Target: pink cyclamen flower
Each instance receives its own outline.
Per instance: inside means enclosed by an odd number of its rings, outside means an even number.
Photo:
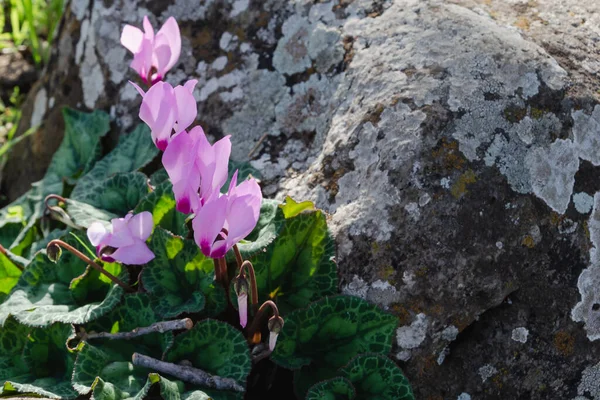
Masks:
[[[249,234],[254,228],[258,220],[262,198],[261,190],[256,180],[250,179],[243,182],[237,187],[237,170],[232,178],[227,195],[213,197],[199,209],[192,223],[194,231],[194,238],[204,255],[214,258],[221,258],[238,242]]]
[[[153,227],[153,221],[152,216],[149,212],[145,211],[134,216],[132,212],[123,218],[116,218],[111,220],[112,227],[111,231],[107,230],[103,224],[99,222],[95,222],[90,225],[87,231],[87,235],[92,245],[96,246],[96,254],[104,261],[110,262],[117,261],[125,264],[134,265],[138,265],[145,264],[154,258],[155,256],[145,242],[151,234]]]
[[[143,19],[143,23],[144,33],[139,28],[129,25],[125,25],[121,37],[121,44],[134,54],[134,58],[130,65],[140,76],[146,84],[153,84],[161,80],[169,69],[172,68],[179,58],[181,50],[181,38],[179,28],[176,20],[172,17],[168,18],[156,35],[146,15]]]
[[[173,132],[176,134],[183,131],[195,121],[197,114],[197,110],[196,101],[192,93],[198,80],[190,80],[182,86],[180,85],[173,88],[170,84],[163,82],[159,82],[155,84],[145,93],[139,86],[132,82],[131,83],[143,97],[142,103],[140,108],[139,117],[148,125],[151,130],[151,136],[156,146],[162,151],[166,149],[171,139]]]
[[[213,197],[218,196],[220,189],[227,180],[228,170],[228,162],[231,151],[231,142],[229,136],[222,138],[213,145],[209,143],[203,130],[200,126],[196,126],[188,133],[182,132],[173,137],[162,158],[162,162],[171,180],[176,201],[176,209],[183,213],[195,212]]]

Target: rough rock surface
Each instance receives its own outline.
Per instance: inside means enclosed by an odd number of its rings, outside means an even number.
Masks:
[[[136,79],[128,66],[130,57],[117,41],[123,23],[138,24],[146,13],[155,25],[172,15],[178,19],[184,36],[182,58],[167,80],[177,84],[189,77],[198,79],[199,120],[214,137],[233,134],[234,157],[243,160],[265,134],[251,160],[263,173],[266,196],[311,198],[330,213],[337,244],[343,292],[370,299],[399,317],[395,355],[407,374],[419,399],[600,399],[600,251],[600,107],[597,96],[600,44],[600,7],[594,1],[568,8],[562,0],[461,1],[411,0],[254,1],[240,0],[171,1],[92,0],[72,1],[62,26],[51,65],[28,99],[22,131],[31,123],[45,121],[37,135],[21,143],[4,171],[6,192],[13,199],[41,174],[60,139],[60,105],[109,109],[117,131],[126,132],[135,122],[139,99],[126,79]]]

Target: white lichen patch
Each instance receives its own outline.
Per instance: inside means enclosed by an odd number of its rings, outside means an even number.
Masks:
[[[450,342],[455,340],[458,335],[459,331],[457,327],[453,325],[451,325],[447,327],[441,332],[441,336],[443,340]]]
[[[30,126],[36,126],[40,125],[46,112],[47,108],[47,92],[45,88],[41,88],[37,93],[34,101],[32,115],[31,114]]]
[[[366,300],[367,294],[369,289],[367,283],[357,275],[353,275],[353,280],[342,288],[342,293],[346,295],[359,297]]]
[[[573,121],[574,121],[573,128],[574,142],[580,158],[589,161],[596,166],[600,165],[600,105],[596,105],[590,117],[581,110],[577,110],[572,113]]]
[[[575,174],[579,167],[579,159],[576,153],[572,142],[569,140],[558,139],[550,145],[549,149],[537,148],[529,153],[525,161],[531,177],[531,184],[533,192],[540,198],[546,202],[553,210],[563,215],[570,201],[575,181]]]
[[[590,396],[594,400],[600,400],[600,362],[598,364],[588,367],[583,371],[581,380],[577,388],[578,395],[583,396],[583,395]]]
[[[514,341],[522,343],[526,343],[528,339],[529,331],[524,327],[520,327],[513,329],[511,335],[511,339]]]
[[[581,301],[575,305],[571,312],[571,318],[576,322],[584,322],[588,339],[593,341],[600,339],[600,237],[600,191],[594,195],[594,206],[588,221],[588,227],[590,234],[590,240],[592,244],[590,251],[590,264],[587,268],[583,270],[579,277],[577,286],[581,296]]]
[[[308,55],[315,63],[316,70],[323,73],[327,72],[332,67],[336,65],[342,61],[344,55],[344,51],[341,45],[340,38],[340,33],[338,29],[333,27],[328,27],[323,24],[319,23],[314,28],[310,36],[310,40],[308,46]]]
[[[233,18],[239,15],[248,9],[249,4],[250,0],[235,0],[233,3],[231,12],[230,13],[230,18]]]
[[[399,327],[396,332],[396,338],[398,346],[403,349],[413,349],[419,347],[426,337],[429,324],[429,319],[425,314],[421,313],[416,316],[416,320],[411,323],[411,325]]]
[[[479,374],[481,378],[483,383],[485,383],[487,379],[491,378],[493,376],[498,372],[496,368],[489,364],[487,364],[478,369],[478,374]]]
[[[584,192],[580,192],[573,195],[573,201],[575,208],[578,212],[582,214],[586,214],[590,212],[593,206],[594,202],[593,197],[588,194]]]
[[[309,40],[310,34],[313,28],[311,23],[304,18],[297,15],[293,15],[283,23],[282,28],[283,37],[279,41],[273,56],[273,65],[277,71],[283,74],[292,74],[302,72],[311,66],[311,61],[308,51]]]
[[[457,397],[457,400],[471,400],[471,396],[468,393],[464,392]]]

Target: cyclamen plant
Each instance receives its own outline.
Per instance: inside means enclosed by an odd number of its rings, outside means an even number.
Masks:
[[[236,137],[226,136],[211,144],[202,127],[196,124],[197,106],[193,95],[196,79],[175,87],[161,80],[176,65],[181,49],[181,38],[176,20],[170,17],[156,34],[145,16],[142,30],[126,24],[120,42],[134,54],[131,65],[145,87],[130,82],[142,97],[139,116],[145,125],[122,137],[115,149],[98,161],[102,138],[109,130],[108,116],[102,112],[84,113],[65,109],[66,135],[43,180],[18,200],[0,211],[0,286],[0,395],[26,393],[70,400],[82,395],[111,400],[147,397],[152,387],[158,388],[161,397],[191,399],[240,400],[249,389],[263,399],[268,387],[283,379],[277,367],[293,370],[294,379],[280,385],[300,399],[413,400],[412,390],[399,367],[388,358],[398,319],[359,298],[339,295],[334,242],[327,228],[327,216],[310,202],[297,202],[288,197],[283,203],[263,198],[256,172],[250,165],[229,159]],[[249,374],[276,378],[259,392]],[[148,178],[144,172],[158,156],[163,166]]]

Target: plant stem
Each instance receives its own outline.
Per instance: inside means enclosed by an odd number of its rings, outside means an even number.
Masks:
[[[222,257],[218,259],[218,260],[222,282],[223,286],[227,294],[229,287],[229,283],[227,267],[225,257]]]
[[[277,307],[275,303],[271,300],[267,300],[261,305],[256,314],[248,331],[247,337],[253,344],[257,344],[260,340],[260,335],[254,335],[258,332],[259,325],[266,308],[270,307],[273,312],[275,318],[279,318],[279,312]]]
[[[220,264],[218,259],[213,259],[215,275],[215,281],[222,285],[223,284],[222,279],[221,269]]]
[[[0,253],[6,256],[13,265],[20,270],[23,271],[25,267],[28,263],[26,262],[27,260],[19,256],[18,256],[6,249],[0,244]]]
[[[233,249],[235,255],[238,268],[241,268],[244,261],[242,257],[238,247],[237,244],[234,244]]]
[[[172,376],[186,382],[211,388],[222,390],[232,390],[243,393],[245,389],[233,379],[222,377],[212,375],[202,370],[192,367],[174,364],[158,360],[135,352],[132,357],[132,361],[133,365],[152,369]]]
[[[133,290],[130,286],[123,282],[100,266],[78,250],[72,246],[65,242],[59,239],[55,239],[48,243],[47,248],[55,246],[57,247],[61,247],[69,251],[77,257],[106,276],[108,278],[114,283],[120,286],[125,290],[129,292],[133,292]]]
[[[257,285],[255,275],[255,271],[251,262],[247,260],[241,263],[238,274],[245,279],[245,271],[247,267],[250,277],[250,281],[252,301],[252,305],[255,307],[258,303],[258,296]]]
[[[192,320],[188,318],[184,318],[184,319],[168,321],[163,321],[155,323],[147,327],[136,328],[129,332],[110,333],[106,332],[84,334],[83,340],[87,340],[104,338],[113,340],[114,339],[131,339],[135,337],[158,332],[159,333],[176,330],[190,330],[193,326]]]

